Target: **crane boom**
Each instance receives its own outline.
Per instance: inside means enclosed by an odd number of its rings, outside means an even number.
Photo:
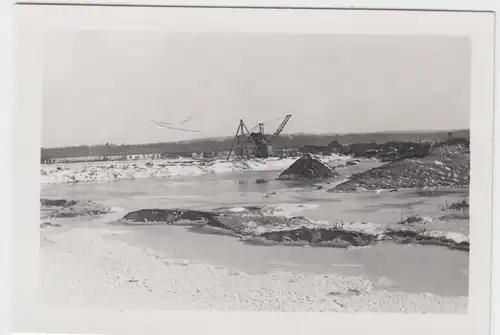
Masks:
[[[264,123],[258,123],[259,132],[250,132],[243,120],[240,120],[232,145],[227,157],[227,160],[229,160],[233,151],[241,158],[250,158],[248,147],[248,143],[253,147],[252,151],[256,158],[268,158],[272,149],[271,145],[284,128],[292,115],[287,115],[273,135],[270,141],[264,133]]]
[[[288,114],[280,125],[276,131],[273,135],[271,141],[272,144],[282,131],[291,117],[293,115],[289,114]]]

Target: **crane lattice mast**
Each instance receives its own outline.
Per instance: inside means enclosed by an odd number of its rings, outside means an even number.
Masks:
[[[234,151],[240,159],[250,158],[250,154],[248,148],[248,144],[250,143],[254,145],[253,152],[256,157],[263,158],[269,157],[269,152],[272,144],[283,130],[291,117],[291,114],[285,116],[285,118],[272,136],[270,141],[264,134],[264,123],[258,123],[259,133],[250,133],[243,120],[240,120],[232,145],[227,157],[228,161]]]
[[[282,131],[288,122],[292,115],[290,114],[288,114],[280,125],[276,131],[273,135],[271,141],[271,143],[273,143]]]

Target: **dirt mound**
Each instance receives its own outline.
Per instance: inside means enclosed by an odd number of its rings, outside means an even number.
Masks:
[[[279,175],[278,179],[283,180],[317,180],[333,178],[338,176],[338,173],[332,168],[322,161],[317,157],[311,154],[305,154]]]
[[[318,228],[301,227],[301,228],[292,230],[271,232],[259,235],[260,237],[277,242],[289,242],[304,241],[310,243],[315,243],[319,244],[327,242],[333,242],[337,244],[330,243],[329,245],[338,247],[359,246],[366,246],[375,243],[377,239],[377,235],[368,234],[364,233],[333,228]]]
[[[421,157],[402,158],[373,169],[357,174],[353,174],[349,180],[335,187],[332,191],[345,191],[404,188],[460,187],[468,187],[470,178],[470,155],[468,142],[459,142],[458,139],[450,143],[450,141],[440,143],[434,146],[428,155]]]

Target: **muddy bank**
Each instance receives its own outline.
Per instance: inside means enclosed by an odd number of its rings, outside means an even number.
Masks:
[[[210,223],[215,226],[217,225],[217,214],[215,213],[201,211],[176,209],[167,210],[163,209],[141,209],[143,210],[134,211],[127,214],[121,219],[120,218],[119,223],[126,224],[155,224],[161,223],[172,224],[181,221],[189,221],[193,223]]]
[[[258,237],[277,242],[289,243],[298,242],[306,242],[309,244],[315,244],[319,246],[326,246],[346,248],[350,246],[367,246],[373,244],[377,241],[378,236],[373,234],[368,234],[366,233],[333,228],[314,228],[302,227],[302,228],[286,231],[280,231],[264,233],[257,236]]]
[[[445,246],[453,249],[469,251],[470,247],[469,240],[462,240],[461,236],[453,236],[455,235],[450,233],[448,234],[439,232],[415,230],[413,229],[387,229],[384,234],[385,240],[392,240],[398,243],[415,244],[425,245],[426,244]]]
[[[469,251],[469,237],[462,234],[428,230],[418,226],[410,227],[404,224],[402,228],[386,227],[365,222],[338,222],[316,221],[303,216],[291,217],[283,216],[257,206],[230,209],[222,208],[211,211],[205,211],[174,209],[144,209],[128,213],[116,223],[128,225],[154,225],[158,224],[191,225],[198,227],[208,227],[204,231],[210,234],[214,226],[218,230],[213,233],[221,234],[223,229],[229,234],[238,236],[244,241],[252,243],[261,243],[265,241],[294,245],[303,245],[337,247],[368,246],[383,241],[393,241],[398,243],[431,244]]]

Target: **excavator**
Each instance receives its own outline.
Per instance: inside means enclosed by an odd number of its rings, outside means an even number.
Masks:
[[[264,134],[264,123],[258,123],[259,131],[257,132],[250,132],[246,126],[243,120],[240,120],[237,131],[227,158],[228,161],[234,151],[240,158],[250,158],[252,152],[252,157],[261,158],[268,158],[273,144],[288,122],[292,115],[288,113],[274,133],[269,137]],[[252,147],[249,151],[248,144]]]

